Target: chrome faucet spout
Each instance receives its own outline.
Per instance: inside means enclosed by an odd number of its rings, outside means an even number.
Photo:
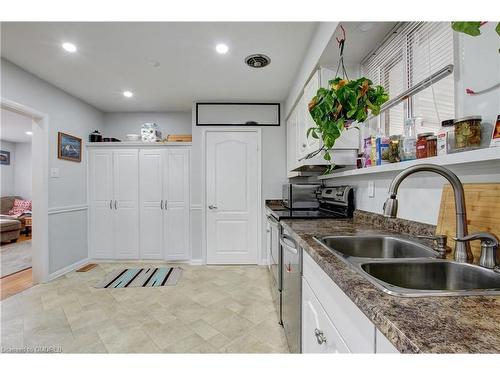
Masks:
[[[448,169],[438,165],[430,164],[420,164],[408,168],[400,172],[392,181],[389,190],[389,196],[384,205],[384,215],[388,217],[396,217],[398,208],[397,195],[398,189],[403,180],[407,177],[417,172],[431,172],[436,173],[448,180],[452,187],[454,192],[456,216],[456,237],[461,238],[466,237],[468,233],[466,213],[465,196],[463,186],[458,177]],[[455,253],[454,257],[457,262],[467,262],[472,263],[473,257],[469,242],[457,242],[455,244]]]

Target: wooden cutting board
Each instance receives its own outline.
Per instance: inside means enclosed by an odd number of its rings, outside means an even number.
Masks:
[[[469,234],[478,231],[485,231],[493,233],[500,238],[500,183],[490,183],[488,184],[464,184],[468,228]],[[436,233],[441,234],[446,234],[448,237],[448,243],[453,250],[455,243],[452,238],[456,236],[455,215],[455,206],[453,190],[449,184],[446,184],[443,189]],[[480,241],[471,241],[471,247],[474,257],[474,261],[476,264],[480,256]]]

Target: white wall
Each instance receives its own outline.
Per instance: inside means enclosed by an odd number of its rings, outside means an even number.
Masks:
[[[263,203],[267,199],[280,199],[282,194],[282,184],[287,181],[286,170],[286,128],[284,120],[284,111],[281,110],[282,117],[280,126],[262,126],[262,195]],[[202,172],[204,156],[202,154],[202,130],[210,128],[205,126],[201,127],[196,127],[196,106],[194,102],[192,116],[192,130],[193,140],[191,156],[191,202],[192,258],[195,260],[204,261],[202,251],[203,240],[201,236],[202,230],[202,213],[201,209],[202,193],[205,186],[202,180]],[[265,259],[264,248],[265,237],[263,239],[261,259]],[[263,226],[261,230],[264,234],[264,219]],[[283,109],[283,102],[280,107]]]
[[[57,132],[61,131],[79,137],[83,139],[84,147],[89,133],[94,129],[102,128],[103,120],[103,114],[97,109],[22,69],[9,61],[1,59],[1,94],[3,98],[31,107],[48,115],[49,137],[49,168],[58,168],[60,178],[49,178],[49,211],[53,211],[57,208],[83,206],[87,206],[87,187],[86,154],[84,151],[81,163],[57,159]],[[88,256],[87,235],[86,226],[74,225],[75,222],[87,222],[87,209],[73,213],[52,213],[49,222],[49,249],[50,255],[49,270],[50,274],[70,264],[65,263],[84,259]],[[67,236],[82,240],[70,246],[56,233],[63,233]],[[80,220],[65,220],[75,215],[79,215]],[[67,262],[56,263],[54,259],[63,259]]]
[[[490,23],[482,28],[483,35],[474,38],[463,34],[456,34],[455,53],[456,67],[455,71],[456,85],[456,117],[467,115],[482,115],[484,123],[494,124],[496,117],[500,112],[500,87],[483,95],[471,96],[465,94],[465,88],[471,88],[477,91],[490,87],[500,81],[500,66],[498,52],[500,45],[500,39],[494,29],[494,23]],[[400,187],[398,194],[399,207],[398,217],[437,225],[442,188],[446,181],[441,177],[425,173],[419,173],[405,180]],[[382,207],[387,195],[389,186],[396,173],[388,173],[328,180],[324,182],[328,185],[350,184],[356,188],[356,208],[382,214]],[[500,182],[500,165],[492,166],[486,165],[462,166],[450,167],[464,183],[475,183]],[[368,197],[368,181],[375,181],[375,194],[373,198]]]
[[[148,122],[153,122],[158,124],[164,138],[169,134],[191,134],[191,112],[117,112],[115,113],[104,113],[104,120],[102,128],[100,129],[104,137],[114,137],[125,141],[125,134],[140,134],[141,124]]]
[[[15,157],[14,176],[14,181],[15,193],[20,196],[27,200],[31,200],[32,192],[32,147],[31,143],[16,143]]]
[[[1,196],[6,196],[15,195],[14,162],[15,164],[15,143],[4,141],[0,141],[0,148],[1,150],[10,152],[10,165],[0,165],[1,178],[1,182],[0,191]]]

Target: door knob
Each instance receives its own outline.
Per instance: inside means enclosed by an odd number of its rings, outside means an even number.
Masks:
[[[217,207],[218,206],[210,205],[207,207],[212,210],[215,209],[217,209]]]

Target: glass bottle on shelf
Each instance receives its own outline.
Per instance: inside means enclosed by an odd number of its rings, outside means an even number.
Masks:
[[[401,141],[401,160],[404,161],[412,160],[416,159],[416,144],[417,140],[416,131],[416,123],[419,118],[407,118],[404,124],[402,140]]]

